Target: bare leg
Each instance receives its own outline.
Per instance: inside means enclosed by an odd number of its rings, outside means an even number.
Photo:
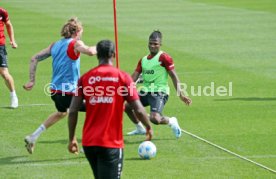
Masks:
[[[182,132],[181,133],[181,129],[176,118],[174,117],[168,118],[170,117],[165,116],[161,116],[160,113],[155,112],[151,112],[150,117],[151,122],[158,125],[158,124],[162,124],[163,126],[163,124],[168,125],[170,126],[173,132],[177,139],[178,138],[180,137]]]
[[[150,115],[150,121],[155,124],[157,125],[160,124],[169,124],[169,117],[165,116],[161,116],[160,113],[155,112],[151,112]]]
[[[5,81],[5,83],[9,90],[11,92],[15,91],[14,81],[12,76],[10,74],[8,70],[8,68],[6,68],[0,67],[0,73],[2,77]]]
[[[6,68],[0,67],[0,74],[5,81],[5,83],[9,90],[10,91],[11,103],[10,107],[13,108],[17,108],[18,106],[18,100],[15,90],[14,81],[8,70],[8,68]]]
[[[43,122],[44,125],[46,129],[47,129],[57,122],[61,119],[65,117],[67,114],[67,112],[56,112],[54,113],[53,113],[49,116],[47,120]]]
[[[126,103],[125,106],[125,111],[130,119],[134,124],[138,124],[139,122],[139,121],[134,111],[128,103]]]
[[[128,133],[128,135],[142,135],[146,133],[146,131],[143,125],[139,120],[137,116],[134,111],[128,103],[126,103],[125,108],[125,112],[126,112],[128,116],[134,124],[135,124],[136,128],[135,130]]]
[[[43,131],[44,131],[60,120],[66,116],[67,114],[67,112],[55,112],[51,114],[37,129],[32,133],[31,137],[33,141],[34,143]]]
[[[43,122],[32,134],[25,137],[24,141],[26,142],[26,146],[25,146],[28,152],[31,154],[33,153],[35,145],[35,142],[42,132],[49,128],[50,127],[61,119],[65,117],[67,114],[67,112],[55,112],[51,114],[46,121]]]

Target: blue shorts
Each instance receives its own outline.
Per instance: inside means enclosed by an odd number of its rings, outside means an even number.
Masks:
[[[142,104],[144,107],[149,106],[150,106],[150,111],[152,112],[156,112],[162,114],[163,109],[165,105],[168,100],[169,96],[165,93],[161,92],[148,92],[140,91],[139,94],[140,100]]]
[[[0,67],[8,68],[6,67],[8,67],[7,58],[7,52],[5,46],[6,45],[0,45]]]

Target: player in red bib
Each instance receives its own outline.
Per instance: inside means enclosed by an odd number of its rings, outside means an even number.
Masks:
[[[81,77],[78,83],[78,89],[72,101],[69,111],[69,119],[68,123],[69,127],[69,143],[68,148],[71,153],[78,153],[78,146],[75,135],[75,130],[78,118],[78,111],[84,98],[86,102],[86,116],[83,128],[82,143],[85,155],[89,162],[93,171],[94,176],[96,179],[101,178],[120,178],[123,164],[123,149],[124,145],[123,138],[123,120],[124,102],[127,101],[135,111],[137,115],[146,128],[147,140],[151,140],[152,132],[148,117],[145,110],[140,102],[139,97],[134,84],[130,76],[126,73],[112,66],[115,55],[115,46],[110,40],[102,40],[97,45],[97,56],[100,64],[86,73]]]
[[[18,99],[15,91],[15,87],[13,78],[10,74],[8,68],[8,61],[6,48],[5,43],[6,45],[6,40],[4,30],[5,29],[4,27],[6,26],[7,31],[10,41],[12,48],[17,48],[17,45],[14,36],[14,32],[12,24],[9,18],[8,12],[4,9],[0,7],[0,74],[5,81],[6,84],[10,92],[11,102],[10,107],[13,108],[17,108],[18,106]]]

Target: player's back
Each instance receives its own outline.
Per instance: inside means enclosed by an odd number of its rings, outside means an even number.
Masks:
[[[81,92],[84,97],[86,101],[86,118],[83,130],[83,139],[82,141],[84,146],[101,146],[106,147],[119,148],[123,147],[122,123],[124,106],[124,101],[129,98],[131,91],[129,87],[132,81],[129,75],[110,65],[101,65],[91,70],[82,76],[78,85],[82,87]]]
[[[74,60],[69,57],[67,53],[69,45],[73,40],[72,38],[66,39],[64,38],[54,43],[54,44],[51,49],[51,54],[53,59],[52,66],[53,71],[52,80],[53,87],[51,88],[54,90],[66,92],[74,92],[76,87],[77,80],[79,79],[80,75],[80,62],[79,58],[75,59]]]

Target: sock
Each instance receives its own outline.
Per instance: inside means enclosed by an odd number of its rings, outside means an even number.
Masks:
[[[135,124],[137,129],[140,130],[145,130],[144,127],[140,121],[136,124]]]
[[[169,117],[168,122],[169,120],[168,125],[171,127],[174,122],[171,117],[170,119]]]
[[[46,130],[46,126],[45,128],[44,124],[41,124],[35,131],[32,135],[33,139],[36,140],[37,140],[37,139],[40,135],[42,132]]]
[[[10,92],[10,96],[12,97],[16,97],[17,96],[15,91],[11,91],[13,92]]]

